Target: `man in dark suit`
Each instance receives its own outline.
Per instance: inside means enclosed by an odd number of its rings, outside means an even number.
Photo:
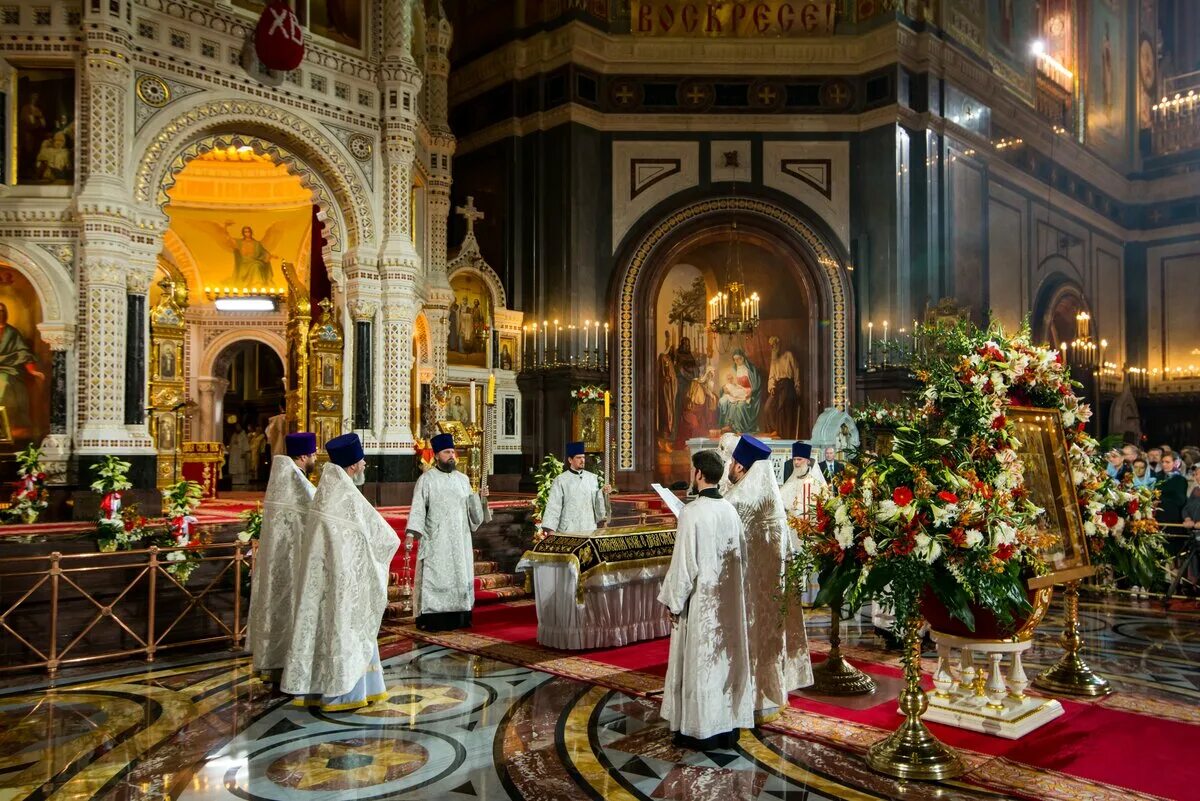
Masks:
[[[819,470],[829,483],[844,469],[844,463],[836,460],[836,450],[832,447],[826,447],[824,451],[825,459],[818,463]]]
[[[1177,524],[1182,523],[1183,517],[1182,513],[1183,507],[1187,500],[1187,479],[1180,473],[1175,470],[1177,457],[1172,453],[1164,453],[1161,462],[1164,477],[1156,483],[1155,488],[1160,491],[1160,506],[1157,516],[1158,523]]]

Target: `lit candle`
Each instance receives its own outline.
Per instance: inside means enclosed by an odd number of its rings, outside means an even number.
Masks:
[[[611,410],[610,405],[611,399],[610,392],[606,390],[604,393],[604,415],[605,419],[609,419]]]
[[[607,366],[608,361],[610,344],[609,333],[609,325],[606,321],[604,325],[605,332],[604,347],[604,362]]]
[[[542,340],[543,350],[542,358],[544,363],[548,361],[548,321],[543,320],[543,336]]]
[[[883,346],[886,350],[888,342],[888,329],[889,323],[885,320],[883,323]]]
[[[868,322],[868,352],[867,356],[868,366],[872,363],[873,349],[873,322]]]
[[[555,339],[554,358],[557,363],[559,360],[559,341],[560,325],[557,319],[554,321],[555,327]]]
[[[590,320],[585,320],[583,331],[583,343],[584,357],[586,360],[589,342],[589,338]]]
[[[473,426],[476,421],[476,414],[475,410],[476,404],[476,383],[474,379],[471,379],[469,386],[469,396],[470,400],[469,411],[469,421]]]
[[[490,406],[495,404],[495,378],[494,374],[489,374],[486,396],[486,403]]]

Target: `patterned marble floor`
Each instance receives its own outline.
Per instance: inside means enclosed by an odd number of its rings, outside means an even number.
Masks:
[[[325,801],[335,799],[723,799],[992,799],[1002,797],[964,784],[938,786],[888,781],[865,770],[861,757],[826,745],[768,731],[744,734],[736,749],[702,753],[674,747],[653,701],[438,646],[395,640],[384,645],[388,699],[361,712],[328,714],[293,708],[250,677],[246,659],[224,656],[183,664],[101,670],[59,679],[53,687],[32,680],[0,689],[0,801],[23,799],[260,799]],[[1096,665],[1123,687],[1194,706],[1200,698],[1200,614],[1163,615],[1151,606],[1089,602],[1084,608]],[[850,624],[847,640],[875,644],[868,625]],[[1045,637],[1033,661],[1049,662],[1056,654]],[[809,624],[815,637],[828,619],[813,614]]]

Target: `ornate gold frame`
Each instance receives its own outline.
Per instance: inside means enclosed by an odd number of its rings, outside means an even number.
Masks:
[[[163,290],[159,301],[150,312],[149,397],[150,412],[149,429],[157,451],[156,485],[161,490],[182,477],[174,472],[181,452],[183,433],[177,406],[184,402],[186,393],[185,372],[186,324],[183,315],[188,305],[188,287],[166,275],[157,285]],[[164,374],[162,356],[166,348],[174,349],[173,368],[170,374]]]

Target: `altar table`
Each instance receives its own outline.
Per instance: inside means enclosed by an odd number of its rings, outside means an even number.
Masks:
[[[515,570],[532,576],[538,620],[537,642],[548,647],[573,650],[620,646],[638,641],[667,636],[672,631],[667,610],[657,599],[674,547],[676,530],[672,527],[635,526],[600,530],[589,534],[555,533],[541,540],[523,555]]]

